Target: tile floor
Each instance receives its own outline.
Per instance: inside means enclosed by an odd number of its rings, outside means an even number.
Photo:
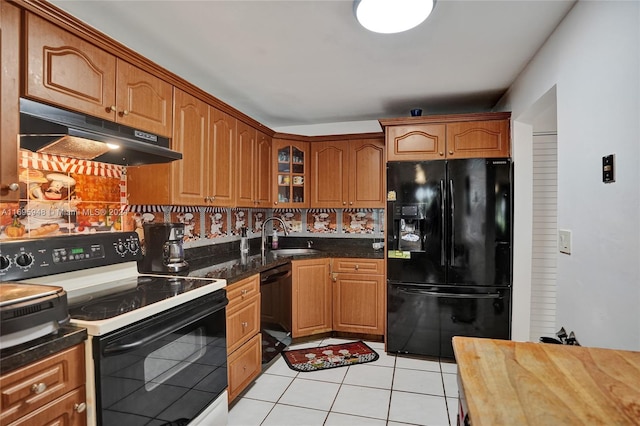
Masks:
[[[384,352],[384,344],[377,342],[365,342],[379,354],[379,359],[375,362],[314,372],[297,372],[289,368],[282,357],[278,357],[239,398],[230,409],[228,426],[272,425],[276,426],[351,425],[391,426],[414,425],[455,426],[458,400],[456,365],[450,362],[395,355]],[[343,339],[329,338],[292,346],[291,349],[333,344],[348,341]]]

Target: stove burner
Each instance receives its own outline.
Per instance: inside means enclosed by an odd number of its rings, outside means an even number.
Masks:
[[[70,315],[74,319],[90,321],[97,321],[115,317],[192,290],[213,283],[210,280],[186,277],[164,276],[140,276],[126,280],[122,280],[107,284],[107,289],[91,294],[73,302],[69,308]]]

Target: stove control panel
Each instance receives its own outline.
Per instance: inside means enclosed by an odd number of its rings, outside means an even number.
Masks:
[[[138,234],[134,232],[119,232],[76,236],[65,236],[42,239],[29,239],[3,242],[0,246],[0,281],[20,280],[114,264],[125,262],[142,260],[142,256]]]

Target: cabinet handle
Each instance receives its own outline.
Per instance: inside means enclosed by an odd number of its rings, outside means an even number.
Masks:
[[[129,111],[125,109],[126,110],[121,111],[120,114],[121,116],[125,116],[129,115]]]
[[[46,384],[41,382],[42,383],[33,384],[31,387],[31,392],[36,394],[40,394],[44,392],[47,388]]]
[[[249,290],[244,289],[242,290],[241,291],[241,297],[243,298],[247,295],[248,291]]]
[[[241,324],[243,328],[246,328],[248,325],[248,323],[246,322],[242,322]]]
[[[81,413],[85,411],[86,409],[86,403],[82,402],[83,403],[76,403],[73,408],[77,413]]]
[[[357,264],[356,263],[355,268],[356,271],[359,270],[359,265]]]
[[[455,152],[452,151],[447,152],[450,154],[448,155],[451,155]]]
[[[349,202],[349,205],[353,205],[353,202]]]
[[[111,105],[107,110],[109,112],[116,112],[116,110],[117,110],[115,105]]]
[[[275,200],[274,205],[278,205],[278,202],[276,201]]]
[[[19,190],[19,184],[14,182],[7,185],[2,185],[1,188],[3,189],[7,189],[14,192]]]
[[[439,152],[439,155],[442,156],[444,155],[444,152],[440,151],[442,152]]]
[[[332,273],[331,275],[332,277],[332,281],[335,282],[337,281],[337,275],[336,273]]]

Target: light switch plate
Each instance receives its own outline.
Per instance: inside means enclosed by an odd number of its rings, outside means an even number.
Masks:
[[[571,254],[571,230],[558,230],[558,237],[559,237],[558,241],[559,251],[566,254]]]

